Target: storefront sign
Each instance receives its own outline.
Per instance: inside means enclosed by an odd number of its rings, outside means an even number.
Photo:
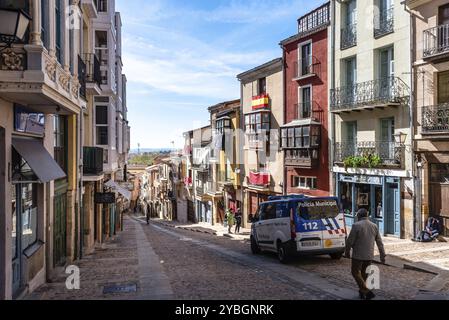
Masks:
[[[108,204],[115,203],[116,199],[115,198],[115,193],[96,193],[94,199],[95,203],[98,204]]]
[[[382,185],[382,178],[377,176],[367,176],[359,175],[355,176],[341,175],[340,177],[340,181],[345,182],[350,182],[354,183],[365,184]]]

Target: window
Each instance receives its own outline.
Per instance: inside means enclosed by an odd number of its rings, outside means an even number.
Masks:
[[[62,9],[63,7],[62,0],[56,0],[55,3],[55,17],[56,21],[55,26],[56,30],[54,31],[56,32],[55,47],[57,60],[61,63],[63,62],[62,47],[63,43],[62,36],[62,29],[63,31],[62,22]]]
[[[41,5],[41,39],[43,43],[44,47],[49,48],[49,35],[47,29],[48,31],[48,15],[47,13],[49,8],[48,5],[48,0],[42,0]]]
[[[221,118],[216,120],[216,132],[220,134],[224,134],[226,129],[231,129],[231,121],[229,117],[225,117],[227,118]]]
[[[37,241],[37,185],[33,184],[26,184],[22,185],[19,185],[20,195],[20,207],[19,209],[22,214],[21,216],[22,228],[22,235],[21,244],[23,249],[27,249],[29,247]]]
[[[300,105],[300,115],[302,119],[306,119],[311,117],[312,111],[311,90],[311,86],[307,87],[300,88],[300,100],[301,98]]]
[[[258,95],[266,94],[266,78],[260,78],[258,81]]]
[[[107,12],[108,10],[107,4],[107,0],[96,0],[96,3],[98,12]]]
[[[284,128],[281,130],[282,148],[290,148],[303,149],[319,147],[320,143],[320,130],[319,126],[302,126],[304,127]]]
[[[67,171],[67,129],[66,131],[67,125],[67,119],[65,116],[55,115],[54,118],[54,156],[55,160],[66,173]]]
[[[292,177],[292,187],[297,188],[308,190],[316,190],[317,188],[317,178],[315,177],[303,177],[296,176]]]
[[[247,134],[250,144],[264,141],[266,134],[268,134],[270,130],[270,112],[258,112],[245,115],[245,133]]]
[[[449,101],[449,71],[446,71],[438,73],[438,104],[448,103]]]
[[[271,203],[261,206],[260,213],[259,211],[260,216],[260,220],[264,221],[265,220],[271,220],[281,218],[289,217],[290,215],[289,209],[289,205],[286,201],[285,203]]]
[[[299,76],[303,76],[308,75],[312,73],[312,45],[310,42],[299,46],[301,47],[300,48],[300,55],[301,53],[300,61],[300,65],[301,67]]]
[[[108,133],[108,106],[98,105],[96,107],[96,137],[97,145],[107,145],[109,144]]]
[[[338,206],[338,202],[335,200],[307,200],[309,201],[298,202],[298,214],[302,219],[307,220],[318,220],[330,218],[335,218],[339,215],[340,211]]]
[[[430,164],[430,178],[431,182],[436,183],[440,183],[449,184],[449,164]]]

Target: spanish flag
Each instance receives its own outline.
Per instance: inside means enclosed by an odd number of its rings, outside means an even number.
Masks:
[[[265,95],[254,96],[252,102],[252,109],[255,110],[266,108],[270,107],[269,106],[269,98],[268,94],[263,94]]]

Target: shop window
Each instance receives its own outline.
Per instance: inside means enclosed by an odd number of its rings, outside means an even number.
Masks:
[[[346,215],[352,215],[352,205],[353,201],[352,194],[352,184],[347,182],[341,182],[340,185],[340,190],[341,207],[343,211],[344,211]]]
[[[45,115],[41,113],[37,113],[19,105],[15,105],[14,110],[14,130],[18,132],[27,133],[43,136],[45,129]]]
[[[23,249],[27,249],[37,241],[37,185],[31,184],[26,184],[19,187],[21,192],[20,197],[21,207],[20,207],[22,214],[21,218],[22,224],[22,235],[21,244]]]
[[[449,184],[449,164],[430,164],[430,179],[432,183],[440,183]]]
[[[357,206],[357,211],[363,208],[367,210],[371,215],[371,198],[370,200],[371,185],[356,185]]]

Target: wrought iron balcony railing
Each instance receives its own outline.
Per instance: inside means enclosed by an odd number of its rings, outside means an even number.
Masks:
[[[355,157],[378,156],[381,160],[383,166],[402,166],[404,163],[404,157],[405,147],[395,142],[389,141],[362,141],[360,142],[346,141],[335,143],[335,162],[342,163],[350,157]]]
[[[85,100],[86,98],[86,86],[87,70],[86,65],[82,58],[79,55],[78,58],[78,78],[80,85],[80,94]]]
[[[95,83],[99,86],[101,86],[102,82],[102,77],[100,67],[100,62],[98,58],[95,54],[91,53],[88,53],[84,54],[84,60],[86,67],[86,82],[91,83]]]
[[[295,70],[294,79],[300,79],[309,76],[316,75],[320,74],[321,64],[318,59],[314,56],[311,56],[307,59],[300,59],[294,63]]]
[[[449,24],[443,24],[445,25],[440,25],[436,27],[431,28],[424,31],[424,44],[423,57],[428,58],[445,53],[449,53]]]
[[[345,28],[341,29],[341,45],[340,43],[341,50],[355,46],[357,43],[357,25],[358,24],[354,23],[346,26]]]
[[[103,148],[95,147],[83,147],[83,173],[90,175],[98,175],[103,173],[103,168],[104,150]]]
[[[324,111],[315,100],[312,101],[295,104],[294,105],[294,109],[295,113],[294,115],[294,119],[306,119],[311,118],[317,121],[322,122],[323,122],[324,118]]]
[[[446,103],[433,106],[427,106],[422,108],[422,122],[421,124],[423,133],[449,133],[449,103]]]
[[[409,88],[399,77],[389,77],[355,84],[331,90],[331,111],[338,111],[361,108],[372,105],[379,105],[381,106],[395,103],[401,103],[403,99],[409,96]]]
[[[387,34],[394,32],[394,8],[392,5],[390,8],[382,10],[375,16],[374,25],[374,37],[377,38],[381,37]]]

